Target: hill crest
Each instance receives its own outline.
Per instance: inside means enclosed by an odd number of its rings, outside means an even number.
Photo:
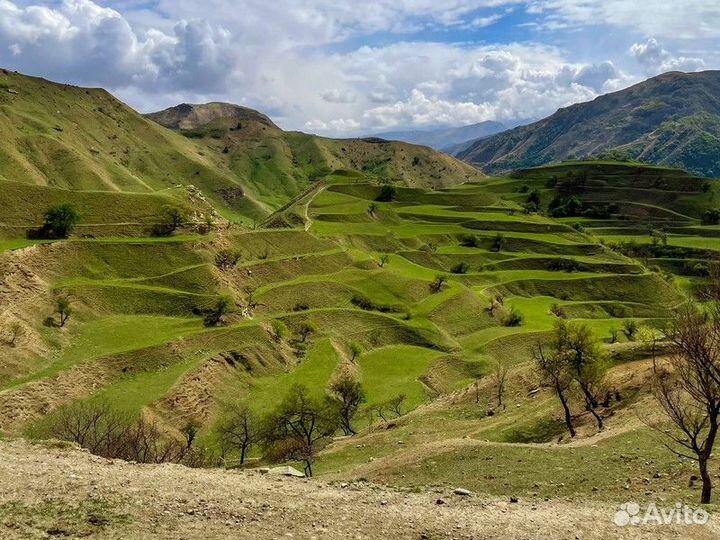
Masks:
[[[240,122],[245,121],[254,121],[259,122],[275,129],[279,129],[269,117],[253,109],[230,103],[220,102],[210,102],[202,104],[194,104],[184,103],[156,112],[143,115],[147,118],[169,129],[197,129],[218,121]]]

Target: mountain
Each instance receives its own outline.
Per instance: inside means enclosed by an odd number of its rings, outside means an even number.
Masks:
[[[223,217],[238,221],[261,220],[286,203],[316,180],[336,170],[352,170],[405,186],[442,187],[482,177],[478,170],[453,158],[425,148],[406,144],[360,140],[334,140],[281,131],[267,116],[253,110],[229,104],[182,105],[144,117],[102,89],[89,89],[56,83],[0,69],[0,181],[63,190],[144,194],[165,193],[180,186],[194,186]]]
[[[670,72],[660,75],[621,91],[601,96],[590,102],[573,105],[559,110],[551,116],[535,123],[510,130],[475,142],[457,155],[462,159],[483,168],[488,173],[494,174],[505,171],[567,160],[601,157],[638,161],[682,168],[707,177],[720,177],[720,71],[706,71],[697,73]]]
[[[194,105],[184,104],[145,116],[151,120],[171,129],[205,147],[239,178],[250,195],[271,210],[277,209],[318,179],[337,171],[353,171],[408,186],[428,187],[446,187],[481,177],[481,172],[463,162],[425,147],[373,138],[353,139],[331,139],[298,132],[284,132],[266,116],[256,111],[235,105],[220,103]]]
[[[213,102],[199,105],[183,104],[158,112],[144,115],[149,119],[170,129],[182,129],[187,130],[196,129],[216,121],[234,122],[253,121],[261,123],[274,129],[279,129],[269,117],[252,109],[228,103]]]
[[[402,141],[409,143],[427,146],[440,151],[449,152],[456,146],[504,131],[506,127],[501,123],[492,121],[487,121],[465,126],[425,130],[394,131],[380,133],[372,136],[384,139]]]

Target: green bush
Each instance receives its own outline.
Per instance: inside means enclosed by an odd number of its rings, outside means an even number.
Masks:
[[[43,225],[39,232],[40,238],[53,239],[59,239],[66,238],[71,234],[79,220],[80,216],[74,206],[68,203],[53,206],[45,212],[45,220]]]

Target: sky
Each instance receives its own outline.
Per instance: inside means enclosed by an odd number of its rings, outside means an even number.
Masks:
[[[559,108],[626,87],[663,72],[720,69],[720,2],[716,0],[372,0],[361,1],[319,0],[0,0],[0,66],[61,82],[105,88],[141,112],[151,112],[181,103],[230,102],[258,109],[272,117],[283,128],[330,135],[347,136],[391,130],[463,125],[489,120],[518,124],[547,116]]]

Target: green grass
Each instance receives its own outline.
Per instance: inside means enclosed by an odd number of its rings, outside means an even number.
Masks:
[[[405,394],[407,398],[406,407],[413,408],[423,401],[427,396],[425,388],[420,379],[427,371],[432,361],[440,357],[442,353],[417,347],[401,346],[388,346],[362,355],[358,361],[361,371],[361,380],[367,395],[367,402],[370,406],[383,403],[401,394]]]
[[[260,414],[267,413],[275,407],[294,384],[302,384],[308,387],[312,395],[320,398],[324,396],[330,380],[338,362],[337,355],[330,339],[322,339],[310,345],[308,349],[307,356],[301,361],[300,365],[291,371],[270,376],[260,377],[253,379],[248,390],[246,401],[252,410]]]
[[[21,249],[35,245],[48,243],[51,241],[17,239],[12,240],[0,240],[0,254],[4,251],[11,251]]]
[[[52,376],[80,363],[103,357],[144,349],[203,331],[202,323],[197,319],[150,316],[122,316],[115,315],[86,321],[73,334],[71,344],[57,357],[50,360],[44,368],[27,377],[11,381],[9,385],[2,385],[0,388],[13,387]]]
[[[315,396],[322,397],[353,341],[360,342],[365,350],[348,369],[357,372],[368,399],[356,423],[365,430],[370,409],[403,393],[410,416],[394,419],[395,429],[381,429],[351,443],[332,445],[317,464],[320,473],[367,474],[368,478],[410,486],[423,483],[461,484],[482,493],[551,496],[586,496],[595,485],[612,498],[622,493],[616,482],[633,471],[623,463],[613,470],[618,452],[638,457],[648,434],[637,430],[579,449],[549,447],[562,433],[553,401],[545,400],[505,412],[489,420],[483,414],[490,397],[484,396],[476,408],[452,404],[461,394],[418,408],[436,395],[462,389],[478,378],[484,382],[494,361],[501,358],[519,370],[528,367],[531,344],[546,338],[558,319],[550,310],[556,304],[570,320],[583,320],[604,341],[628,319],[660,327],[701,278],[681,275],[684,259],[632,260],[599,241],[650,240],[643,232],[666,217],[682,232],[668,235],[668,245],[707,250],[720,249],[714,228],[700,227],[686,206],[701,196],[693,180],[684,192],[682,180],[660,171],[662,183],[604,172],[594,188],[580,194],[586,200],[597,200],[607,187],[607,197],[621,197],[620,211],[634,212],[600,219],[582,216],[556,220],[544,215],[524,215],[518,206],[528,196],[520,191],[524,185],[541,188],[543,205],[553,198],[555,188],[545,185],[555,169],[527,171],[510,177],[433,190],[399,187],[395,201],[380,203],[374,217],[367,210],[381,188],[372,180],[386,165],[374,163],[365,176],[337,174],[319,182],[283,210],[283,219],[302,218],[295,228],[222,229],[206,236],[183,234],[161,239],[141,236],[78,238],[35,248],[28,267],[56,294],[69,294],[75,311],[66,330],[37,326],[47,349],[26,359],[23,372],[1,389],[22,393],[25,386],[100,364],[107,372],[103,384],[79,399],[107,399],[129,412],[145,410],[172,428],[199,411],[168,411],[166,396],[194,396],[196,386],[207,392],[209,410],[202,409],[203,437],[213,443],[211,428],[219,400],[241,398],[261,415],[275,407],[293,384],[305,384]],[[326,152],[298,136],[291,142],[304,150],[293,158],[306,176],[292,179],[277,176],[289,155],[272,157],[283,145],[253,148],[254,159],[237,165],[240,172],[265,156],[249,178],[251,198],[266,210],[283,204],[316,170],[307,158]],[[201,317],[223,292],[232,295],[240,307],[252,298],[257,305],[247,320],[236,310],[223,328],[204,329]],[[524,316],[521,326],[507,327],[487,309],[497,296]],[[318,324],[305,355],[296,356],[289,343],[308,319]],[[239,264],[223,271],[213,264],[219,249],[236,250]],[[280,345],[269,334],[271,319],[281,319],[290,328],[291,337]],[[535,383],[530,374],[514,387],[514,400],[524,398]],[[664,472],[674,469],[655,447],[648,453]],[[25,240],[0,241],[0,252],[31,245]],[[137,223],[157,193],[139,197]],[[640,190],[649,192],[645,206],[625,203]],[[376,470],[369,457],[400,459]],[[68,401],[61,386],[52,397],[53,406]],[[206,379],[206,367],[219,364],[224,372]],[[576,271],[552,271],[556,264],[578,264]],[[439,274],[448,279],[440,291],[431,287]],[[48,316],[53,310],[50,299],[37,311]],[[306,206],[313,223],[308,232],[303,227]],[[602,481],[589,469],[596,462],[604,474]],[[498,231],[504,239],[499,250],[493,245]],[[476,247],[466,246],[468,235],[477,237]],[[407,448],[416,450],[406,462],[402,458]],[[465,442],[444,449],[445,440]],[[585,233],[570,228],[581,221]],[[451,272],[465,262],[465,272]],[[654,271],[656,263],[669,273]]]

